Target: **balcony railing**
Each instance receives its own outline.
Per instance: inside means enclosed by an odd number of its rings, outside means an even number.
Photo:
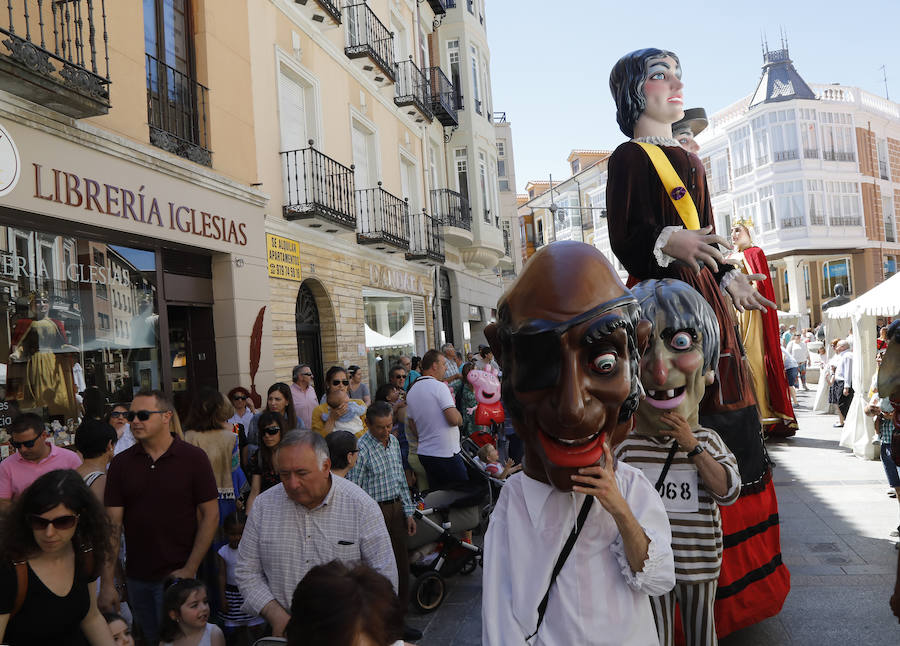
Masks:
[[[444,262],[445,258],[444,251],[444,240],[441,233],[439,220],[428,213],[424,210],[417,213],[411,213],[409,217],[409,251],[406,255],[407,260],[429,260],[439,264]]]
[[[887,162],[880,160],[879,159],[878,163],[880,178],[884,180],[888,180],[889,178]]]
[[[799,228],[805,226],[804,218],[801,216],[792,216],[794,217],[781,218],[780,222],[782,230],[783,229]]]
[[[826,223],[826,218],[824,214],[811,210],[809,214],[809,220],[811,226],[824,226]]]
[[[759,155],[756,160],[757,166],[762,166],[769,163],[769,159],[768,155]]]
[[[311,139],[309,148],[281,152],[285,183],[285,202],[283,206],[283,215],[287,220],[320,217],[354,230],[356,226],[356,212],[354,174],[352,169],[345,166],[315,149]]]
[[[504,255],[507,257],[512,257],[511,250],[510,231],[504,228],[502,231],[503,242],[504,248]]]
[[[505,111],[501,112],[495,111],[492,115],[492,119],[495,124],[500,124],[507,123],[507,115]]]
[[[823,159],[829,161],[847,161],[852,162],[856,160],[854,152],[838,152],[830,150],[823,150]]]
[[[829,217],[829,222],[831,226],[858,226],[861,224],[861,220],[859,216],[841,216],[833,215]]]
[[[457,92],[452,83],[439,67],[430,67],[427,72],[430,83],[430,106],[433,113],[443,126],[458,126],[458,114],[457,107],[459,103],[457,96]]]
[[[153,145],[200,164],[211,166],[211,154],[208,141],[208,89],[186,74],[168,65],[146,53],[146,74],[148,121],[150,129],[150,140]]]
[[[471,212],[468,200],[458,192],[448,189],[433,189],[431,195],[432,211],[442,225],[471,231]]]
[[[419,115],[414,119],[418,122],[425,120],[431,121],[434,117],[431,108],[430,83],[425,74],[418,68],[410,56],[408,60],[396,62],[396,81],[394,102],[399,107],[414,106]],[[416,116],[416,112],[410,111],[411,116]]]
[[[2,40],[6,52],[0,53],[0,88],[39,104],[51,107],[58,112],[77,118],[107,114],[109,107],[109,70],[108,35],[106,21],[106,0],[6,0],[8,19],[0,31],[6,38]],[[102,43],[98,32],[102,31]]]
[[[747,174],[751,172],[753,168],[750,164],[745,166],[737,167],[734,173],[736,177],[741,176]]]
[[[455,6],[455,2],[452,0],[427,0],[428,3],[432,10],[435,15],[442,15],[446,14],[448,7]]]
[[[324,11],[330,17],[337,23],[341,24],[341,12],[338,6],[329,0],[314,0],[314,3]],[[313,20],[317,22],[324,22],[324,16],[313,14]],[[308,4],[308,0],[295,0],[296,3],[304,6]]]
[[[805,147],[803,156],[807,159],[819,159],[819,153],[818,149],[812,148],[814,149],[806,148]]]
[[[382,189],[380,181],[377,188],[361,189],[356,190],[357,216],[357,240],[359,244],[374,244],[383,242],[405,250],[409,248],[409,219],[407,202]]]
[[[350,4],[343,6],[344,16],[347,29],[347,44],[345,48],[346,55],[352,59],[364,57],[369,57],[386,77],[392,81],[395,79],[395,68],[392,62],[393,54],[393,35],[377,17],[369,6],[364,1],[357,4]]]
[[[776,162],[783,161],[794,160],[798,159],[798,152],[795,150],[785,150],[781,151],[774,151],[774,159]]]

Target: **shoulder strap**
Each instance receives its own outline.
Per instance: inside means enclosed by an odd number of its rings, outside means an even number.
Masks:
[[[678,448],[678,442],[673,440],[673,444],[668,454],[667,458],[660,475],[654,487],[658,492],[660,491],[672,462],[675,454]]]
[[[14,617],[24,604],[27,594],[28,573],[27,568],[27,562],[23,560],[14,563],[16,573],[17,589],[16,596],[9,617],[10,621]]]
[[[657,145],[641,142],[634,142],[644,150],[650,159],[669,197],[679,214],[686,228],[690,230],[700,230],[699,218],[696,206],[680,178],[666,155]]]
[[[101,471],[96,471],[87,475],[84,480],[86,485],[90,488],[96,480],[101,476],[105,475],[105,473]]]
[[[586,519],[594,500],[594,496],[590,495],[586,495],[582,505],[575,525],[572,529],[566,541],[554,566],[547,589],[538,607],[538,619],[536,627],[533,633],[526,638],[527,641],[534,637],[538,632],[543,620],[548,605],[550,592],[553,585],[571,552],[578,537],[584,525]]]

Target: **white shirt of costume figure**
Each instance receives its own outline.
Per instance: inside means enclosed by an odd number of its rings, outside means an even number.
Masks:
[[[681,68],[671,56],[649,59],[643,90],[645,105],[643,111],[638,120],[653,122],[657,124],[665,124],[665,128],[670,132],[671,124],[683,118],[684,113],[682,90],[684,86],[681,80]]]
[[[658,311],[647,349],[641,360],[641,381],[647,395],[640,403],[636,412],[636,426],[646,434],[654,434],[659,431],[669,431],[669,425],[660,419],[664,413],[677,413],[686,419],[692,429],[698,426],[698,407],[708,384],[712,383],[714,373],[712,369],[704,371],[703,341],[700,331],[692,328],[674,329],[668,326],[663,311]]]

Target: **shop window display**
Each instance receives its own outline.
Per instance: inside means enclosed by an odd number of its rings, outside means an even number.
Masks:
[[[374,295],[364,295],[365,330],[370,390],[374,393],[377,387],[387,382],[390,367],[399,360],[400,356],[414,354],[415,338],[411,298],[402,296]]]
[[[49,425],[58,420],[62,433],[73,431],[83,413],[81,394],[89,387],[97,387],[109,402],[127,402],[140,387],[160,387],[155,253],[147,251],[66,236],[48,234],[11,227],[2,227],[0,237],[0,391],[8,412],[5,422],[18,412],[32,411],[42,415]],[[6,433],[0,432],[0,444]]]

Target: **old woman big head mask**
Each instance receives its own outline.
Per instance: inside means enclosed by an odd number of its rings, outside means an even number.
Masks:
[[[484,331],[503,368],[503,401],[525,446],[525,471],[528,476],[566,491],[572,488],[571,476],[580,467],[596,464],[602,458],[604,441],[617,445],[629,428],[639,395],[637,365],[639,349],[646,340],[650,324],[640,321],[636,303],[599,249],[581,242],[557,242],[538,251],[529,261],[518,279],[499,302],[498,321]]]

